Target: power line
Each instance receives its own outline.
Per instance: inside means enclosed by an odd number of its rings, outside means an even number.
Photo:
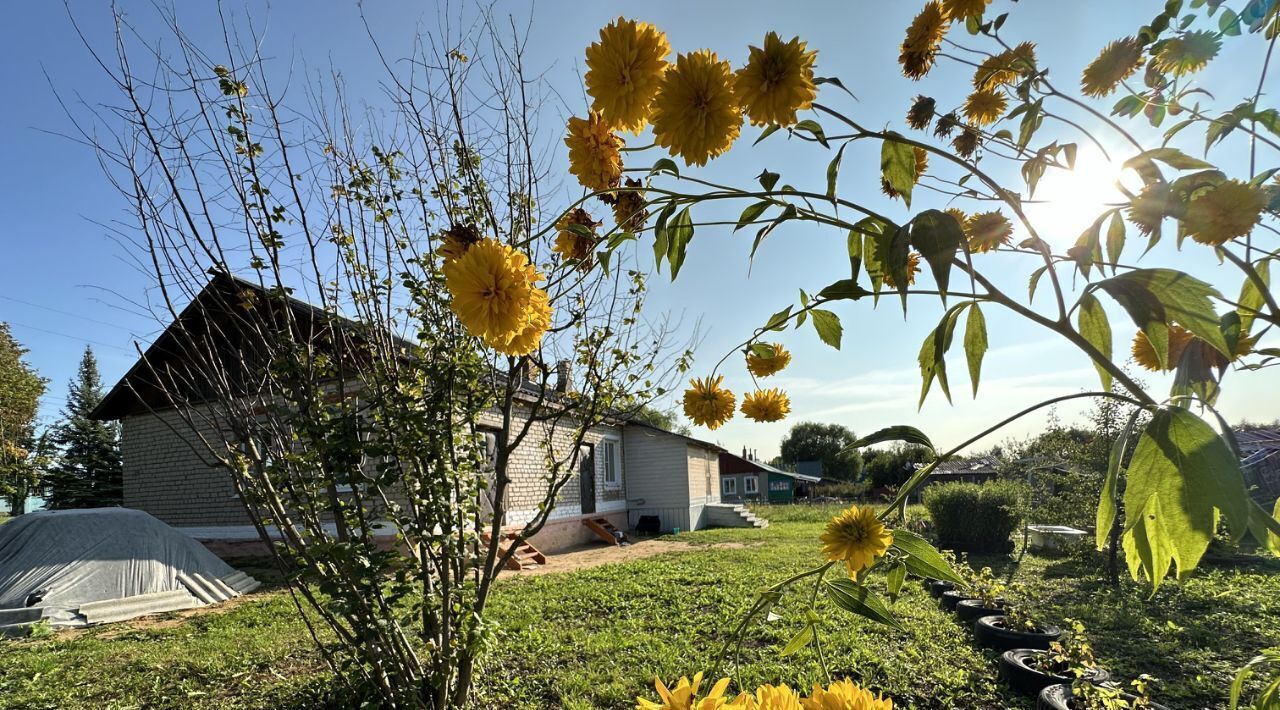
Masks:
[[[126,331],[132,333],[130,329],[117,323],[113,323],[93,318],[76,313],[9,296],[0,295],[1,299],[59,314],[80,319],[97,324]]]
[[[92,344],[129,353],[135,353],[132,349],[88,339],[80,336],[60,332],[14,321],[6,321],[11,325],[17,326],[86,343]]]

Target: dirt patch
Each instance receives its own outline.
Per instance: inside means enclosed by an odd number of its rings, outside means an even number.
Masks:
[[[744,543],[740,542],[726,542],[707,545],[668,540],[646,540],[623,546],[588,545],[553,554],[547,555],[547,564],[519,571],[509,570],[502,572],[503,576],[518,577],[576,571],[604,565],[627,562],[667,553],[687,552],[711,549],[740,549],[762,546],[763,542]]]

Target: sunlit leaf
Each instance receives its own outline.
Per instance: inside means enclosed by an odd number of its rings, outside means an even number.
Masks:
[[[825,343],[838,350],[840,349],[842,333],[842,327],[838,316],[834,312],[818,309],[808,311],[820,339]]]
[[[1080,299],[1079,306],[1078,327],[1081,334],[1107,361],[1111,360],[1113,338],[1107,315],[1100,302],[1091,294],[1086,294]],[[1095,359],[1094,364],[1100,378],[1103,391],[1110,391],[1112,383],[1112,373]]]
[[[827,580],[826,585],[829,598],[841,608],[874,621],[903,631],[901,624],[893,617],[886,604],[876,595],[867,588],[846,578]]]
[[[930,439],[920,430],[907,425],[895,425],[878,430],[872,434],[858,440],[845,449],[856,449],[888,441],[901,441],[924,446],[935,453],[937,453]]]
[[[969,308],[964,339],[963,343],[970,377],[975,399],[977,394],[983,359],[988,348],[988,340],[985,319],[977,302],[973,302]]]
[[[917,178],[915,170],[916,160],[913,146],[892,138],[902,138],[898,134],[890,132],[891,137],[883,141],[881,152],[881,170],[882,178],[897,192],[901,195],[905,205],[909,208],[911,203],[911,194]]]
[[[1219,326],[1219,321],[1213,308],[1212,298],[1220,299],[1221,295],[1211,286],[1182,272],[1169,269],[1138,269],[1098,282],[1097,286],[1113,297],[1129,314],[1135,323],[1148,337],[1163,367],[1167,368],[1168,340],[1167,323],[1178,323],[1228,357],[1232,357]]]
[[[915,533],[902,529],[894,529],[893,534],[893,546],[905,554],[903,561],[910,573],[922,577],[949,581],[955,584],[964,585],[965,581],[952,569],[944,557],[926,540]]]
[[[907,568],[904,562],[900,561],[893,564],[886,573],[886,583],[887,591],[891,601],[896,602],[907,575]]]
[[[806,624],[804,628],[791,639],[781,651],[780,655],[784,657],[789,656],[797,652],[812,643],[815,634],[813,625]]]
[[[694,228],[688,206],[678,213],[668,225],[668,244],[667,255],[671,270],[671,280],[675,280],[684,261],[688,245],[694,234]]]

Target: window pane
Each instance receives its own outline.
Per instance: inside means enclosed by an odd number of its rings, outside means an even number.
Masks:
[[[617,483],[616,442],[606,440],[603,443],[603,448],[605,472],[605,481],[611,483]]]

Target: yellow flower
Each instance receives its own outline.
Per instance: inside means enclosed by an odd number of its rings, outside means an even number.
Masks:
[[[638,233],[644,229],[645,221],[645,202],[644,195],[639,189],[642,185],[639,180],[629,178],[624,182],[625,187],[634,189],[616,192],[612,207],[616,225],[621,230],[634,233]]]
[[[1265,195],[1256,187],[1237,180],[1230,180],[1202,192],[1192,198],[1183,217],[1183,226],[1189,236],[1199,243],[1219,246],[1232,239],[1246,235],[1259,223],[1262,211],[1266,205]]]
[[[907,123],[913,128],[917,130],[922,130],[928,127],[935,114],[936,108],[936,102],[933,98],[919,95],[915,99],[907,115]]]
[[[556,224],[558,234],[552,250],[567,260],[582,260],[587,267],[597,240],[594,238],[595,230],[599,225],[583,208],[574,208],[564,215]],[[575,226],[586,229],[591,234],[583,234],[571,228]]]
[[[537,350],[544,335],[550,326],[552,311],[546,291],[540,288],[535,288],[531,295],[529,307],[526,312],[526,319],[520,330],[508,338],[489,338],[485,340],[486,344],[496,350],[505,354],[518,357],[529,354]]]
[[[436,251],[447,261],[456,259],[466,252],[469,247],[481,240],[481,235],[474,225],[468,224],[453,225],[440,235],[441,244]]]
[[[724,705],[723,695],[730,682],[728,678],[723,678],[716,683],[708,695],[699,702],[697,695],[704,673],[698,672],[691,681],[686,677],[682,677],[674,688],[669,689],[660,679],[655,679],[655,688],[661,700],[661,704],[642,698],[637,698],[637,710],[713,710]]]
[[[831,519],[820,539],[823,543],[822,553],[827,560],[844,562],[851,577],[872,565],[875,559],[885,554],[893,540],[892,534],[877,517],[872,507],[854,505]]]
[[[964,227],[968,219],[968,215],[961,209],[952,207],[944,210],[944,213],[950,216],[955,220],[962,230]]]
[[[925,149],[918,147],[913,147],[914,157],[914,172],[917,182],[927,169],[928,165],[928,153]],[[895,199],[900,196],[899,192],[885,179],[881,177],[881,190],[888,196]]]
[[[972,16],[981,16],[990,2],[990,0],[942,0],[942,9],[947,18],[953,21],[961,21]]]
[[[470,333],[485,340],[502,341],[511,339],[524,329],[529,319],[529,309],[536,282],[543,279],[524,254],[494,239],[484,239],[471,247],[459,258],[446,262],[442,269],[452,300],[451,307]]]
[[[920,271],[920,254],[916,252],[911,252],[908,256],[906,267],[907,286],[915,284],[915,277]],[[890,273],[886,270],[881,274],[884,285],[892,289],[896,289],[897,285]]]
[[[745,395],[740,409],[746,417],[755,421],[764,423],[783,420],[790,410],[790,401],[786,394],[778,389],[759,389]]]
[[[914,80],[918,80],[924,77],[932,67],[948,24],[948,20],[940,4],[935,0],[930,0],[913,20],[909,26],[900,49],[899,61],[904,75]]]
[[[1155,350],[1144,333],[1140,330],[1136,334],[1132,344],[1132,355],[1137,364],[1150,371],[1172,370],[1176,367],[1186,347],[1191,343],[1193,336],[1188,330],[1176,324],[1171,324],[1168,329],[1168,338],[1167,369],[1161,366]]]
[[[763,48],[750,46],[748,63],[735,74],[735,91],[743,111],[753,125],[791,125],[797,122],[796,112],[810,108],[817,95],[817,88],[813,80],[816,51],[808,51],[806,43],[796,37],[784,43],[774,31],[766,35]]]
[[[1023,42],[1014,48],[989,57],[983,61],[975,72],[973,82],[975,89],[990,90],[997,87],[1016,83],[1022,73],[1035,70],[1035,45],[1030,42]]]
[[[982,253],[994,250],[1009,243],[1012,235],[1013,228],[1011,223],[998,211],[987,212],[975,214],[963,222],[965,233],[968,240],[969,248],[972,253]]]
[[[984,126],[996,122],[1004,113],[1007,107],[1007,99],[1000,90],[979,90],[972,93],[967,99],[963,108],[964,115],[973,125]]]
[[[893,704],[891,699],[874,695],[846,678],[845,680],[833,682],[825,689],[816,683],[810,695],[803,703],[804,710],[892,710]]]
[[[1134,37],[1127,37],[1108,44],[1083,72],[1081,81],[1082,93],[1088,96],[1101,97],[1108,95],[1114,91],[1122,81],[1134,73],[1141,66],[1143,46]]]
[[[750,373],[756,377],[768,377],[786,368],[791,361],[792,355],[779,343],[773,343],[769,345],[773,350],[773,357],[765,357],[758,355],[751,351],[746,354],[746,365]]]
[[[569,149],[569,172],[576,176],[582,185],[593,191],[609,190],[618,184],[622,176],[621,149],[623,141],[609,130],[598,112],[592,111],[586,119],[571,116],[567,125],[567,134],[563,141]]]
[[[686,390],[683,397],[683,407],[685,415],[696,424],[704,425],[713,430],[718,428],[733,417],[736,399],[732,392],[721,387],[724,376],[690,379],[690,389]]]
[[[754,710],[802,710],[800,698],[796,691],[784,684],[777,686],[766,684],[758,687],[750,706]]]
[[[619,18],[600,31],[600,41],[587,47],[585,81],[587,92],[593,99],[592,108],[600,113],[605,123],[612,128],[640,133],[649,117],[652,103],[668,65],[665,59],[670,52],[670,46],[664,33],[649,24]]]
[[[708,159],[716,157],[728,150],[740,132],[742,118],[734,93],[732,72],[729,62],[720,60],[709,49],[679,55],[675,66],[665,74],[653,104],[652,123],[656,144],[669,149],[671,154],[683,157],[687,165],[705,165]]]
[[[1170,210],[1174,205],[1170,188],[1166,183],[1158,182],[1147,185],[1131,202],[1127,212],[1128,218],[1139,230],[1143,235],[1149,235],[1158,230],[1164,218],[1170,214]]]
[[[1204,68],[1211,59],[1215,57],[1221,48],[1221,42],[1216,32],[1202,30],[1184,34],[1158,43],[1154,59],[1154,67],[1159,71],[1180,76],[1198,71]]]

